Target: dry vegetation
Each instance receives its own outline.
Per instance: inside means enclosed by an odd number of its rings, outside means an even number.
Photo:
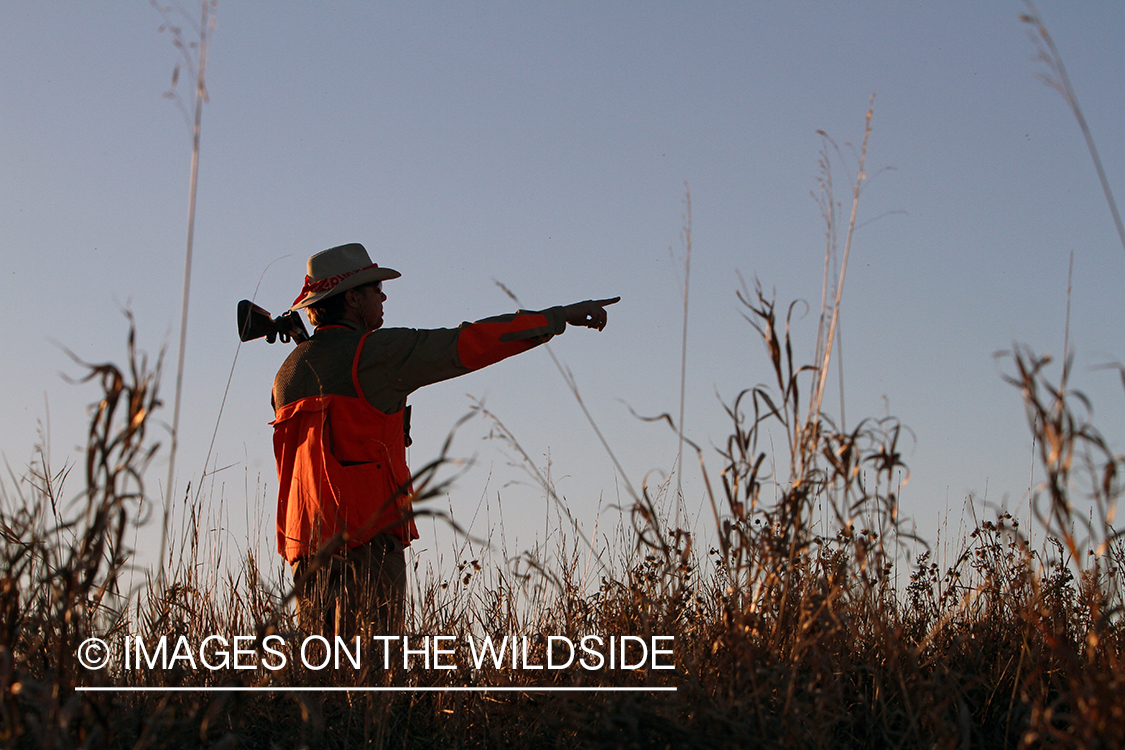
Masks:
[[[282,591],[270,590],[252,557],[227,579],[215,584],[189,528],[165,573],[131,596],[124,584],[130,553],[125,541],[147,510],[141,479],[153,449],[145,439],[146,418],[157,405],[156,374],[132,356],[126,373],[109,364],[89,368],[105,393],[92,418],[82,495],[64,501],[62,479],[42,459],[3,499],[0,595],[0,707],[4,745],[19,747],[356,746],[373,741],[377,746],[848,747],[1115,747],[1125,733],[1121,604],[1125,548],[1110,527],[1120,461],[1071,407],[1073,395],[1045,381],[1044,361],[1020,350],[1012,354],[1012,383],[1021,390],[1047,475],[1037,510],[1049,533],[1044,549],[1031,549],[1017,522],[1005,515],[974,529],[953,565],[942,571],[926,552],[918,556],[908,584],[897,589],[891,580],[902,537],[896,528],[899,424],[867,420],[844,434],[822,415],[805,418],[799,395],[818,369],[793,366],[787,322],[778,320],[773,303],[759,292],[743,298],[773,361],[776,383],[744,392],[730,406],[733,428],[722,457],[714,548],[704,552],[685,531],[664,526],[661,490],[644,491],[616,547],[593,554],[583,544],[562,544],[556,558],[521,576],[480,550],[443,575],[419,576],[409,631],[421,635],[529,635],[531,662],[543,663],[543,635],[675,635],[675,671],[530,671],[508,668],[384,671],[379,659],[365,659],[362,670],[260,670],[121,669],[120,636],[134,633],[152,645],[161,634],[199,642],[208,634],[292,634],[294,625]],[[75,691],[78,685],[420,686],[630,685],[679,687],[677,693],[468,693],[464,692],[94,693]],[[117,648],[114,667],[90,672],[75,661],[79,644],[95,634]],[[758,449],[763,430],[781,427],[790,436],[791,454],[771,457]],[[1084,521],[1069,499],[1078,486],[1093,498],[1096,522]],[[789,467],[787,479],[764,477],[766,466]],[[816,534],[827,508],[835,533]]]
[[[528,636],[530,662],[543,664],[546,635],[674,635],[675,670],[526,670],[488,664],[479,669],[389,669],[368,653],[361,668],[310,670],[292,660],[280,670],[125,669],[121,638],[136,635],[151,649],[162,635],[198,644],[210,634],[256,636],[249,648],[263,658],[268,635],[297,636],[288,591],[272,587],[252,556],[221,579],[201,544],[194,510],[160,571],[130,591],[130,537],[151,511],[142,480],[155,448],[146,435],[147,420],[157,405],[157,374],[131,349],[125,372],[110,364],[88,367],[103,392],[90,424],[83,493],[69,500],[61,487],[69,470],[53,472],[43,450],[26,477],[4,489],[0,519],[0,744],[13,747],[496,747],[1115,747],[1125,735],[1122,605],[1125,546],[1112,527],[1122,462],[1085,420],[1080,395],[1048,380],[1047,361],[1019,348],[1010,354],[1009,379],[1022,395],[1046,479],[1032,501],[1045,544],[1033,549],[1018,522],[1005,513],[973,530],[944,570],[928,550],[904,564],[905,543],[929,549],[900,530],[897,496],[905,471],[897,445],[903,428],[894,420],[865,420],[845,431],[820,409],[863,170],[862,150],[838,280],[829,282],[827,261],[836,255],[827,140],[824,182],[828,245],[820,331],[810,366],[795,362],[788,319],[759,288],[740,292],[746,316],[762,338],[772,370],[771,384],[748,388],[729,404],[731,427],[717,474],[706,471],[715,525],[707,543],[669,522],[670,486],[641,490],[612,547],[594,549],[578,537],[562,542],[553,558],[515,568],[490,551],[467,545],[451,570],[416,574],[408,631],[416,635]],[[343,687],[388,685],[413,687],[674,686],[677,692],[245,692],[82,692],[77,687],[204,686]],[[106,639],[113,650],[112,666],[91,672],[76,662],[79,646],[91,635]]]

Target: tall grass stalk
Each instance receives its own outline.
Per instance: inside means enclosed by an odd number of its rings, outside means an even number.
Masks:
[[[683,236],[685,252],[683,264],[684,268],[683,295],[683,317],[681,351],[680,394],[678,426],[679,440],[676,465],[677,480],[676,497],[676,527],[680,527],[681,515],[684,504],[682,485],[685,418],[687,355],[688,339],[688,322],[691,259],[692,251],[691,228],[692,221],[690,188],[685,181],[685,210]]]
[[[1029,12],[1021,15],[1020,20],[1033,28],[1031,39],[1037,50],[1037,58],[1047,66],[1048,72],[1039,76],[1042,82],[1059,92],[1072,111],[1082,132],[1097,173],[1123,249],[1125,251],[1125,228],[1095,143],[1094,139],[1068,75],[1060,53],[1032,0],[1024,0]]]
[[[827,297],[822,303],[821,320],[828,316],[829,320],[826,334],[823,339],[824,343],[823,352],[818,352],[817,360],[819,368],[817,372],[814,395],[810,401],[810,410],[806,424],[811,427],[819,421],[822,405],[824,390],[827,382],[833,346],[840,314],[843,288],[855,227],[862,184],[866,178],[866,160],[868,140],[870,135],[873,110],[874,95],[873,93],[867,114],[863,140],[861,145],[856,179],[853,186],[851,209],[847,227],[843,256],[831,306],[826,308]],[[829,228],[829,246],[826,250],[826,270],[827,268],[827,256],[832,252],[832,238],[834,231]],[[826,200],[829,204],[833,201],[830,194]],[[841,379],[841,391],[844,386]]]
[[[214,30],[215,0],[201,0],[201,17],[198,29],[198,43],[185,43],[181,30],[178,26],[170,24],[165,25],[172,33],[173,43],[183,56],[182,64],[195,74],[195,86],[193,96],[194,118],[192,124],[192,152],[189,179],[189,195],[182,298],[172,425],[170,442],[168,478],[165,488],[165,513],[161,538],[160,557],[162,561],[166,550],[168,511],[168,501],[174,493],[175,461],[178,446],[180,413],[190,291],[201,132],[202,107],[207,98],[205,79],[207,56],[210,40],[209,32]],[[180,69],[180,63],[174,69],[172,83],[168,96],[174,97]],[[156,0],[151,3],[166,17],[172,10],[158,6]],[[163,575],[163,564],[159,570]]]

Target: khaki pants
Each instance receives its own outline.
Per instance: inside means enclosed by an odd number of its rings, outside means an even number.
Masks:
[[[405,555],[401,540],[391,534],[380,534],[364,545],[341,551],[300,585],[296,593],[298,625],[302,630],[330,637],[336,634],[349,640],[356,635],[400,635],[404,629],[405,606]],[[292,564],[294,579],[299,579],[309,568],[311,560],[301,559]]]

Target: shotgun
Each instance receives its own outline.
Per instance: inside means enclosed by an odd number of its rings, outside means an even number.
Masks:
[[[245,342],[264,337],[271,344],[279,339],[284,343],[300,343],[309,339],[309,335],[297,311],[291,310],[275,318],[267,311],[249,300],[241,300],[237,307],[237,318],[240,341]]]

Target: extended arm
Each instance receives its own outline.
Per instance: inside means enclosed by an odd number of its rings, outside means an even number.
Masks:
[[[411,329],[381,329],[368,336],[361,358],[358,375],[365,395],[373,406],[388,413],[401,409],[409,393],[423,386],[479,369],[534,347],[563,332],[567,324],[602,330],[606,323],[606,306],[617,302],[619,297],[606,300],[590,300],[536,312],[521,311],[464,324],[456,329],[415,330]]]

